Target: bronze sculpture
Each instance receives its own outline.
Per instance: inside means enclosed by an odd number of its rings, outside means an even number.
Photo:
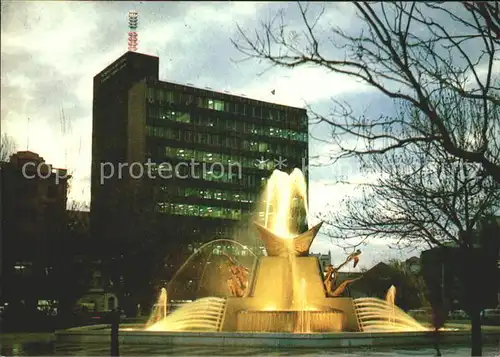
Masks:
[[[362,278],[362,276],[354,279],[350,279],[343,282],[337,287],[336,284],[338,277],[338,271],[347,264],[352,261],[354,261],[354,267],[356,267],[359,261],[360,250],[356,250],[356,251],[350,254],[342,264],[335,268],[334,266],[330,264],[326,268],[325,276],[324,281],[324,285],[326,290],[327,296],[332,297],[337,297],[341,295],[349,284],[353,283],[353,282]]]
[[[229,269],[231,273],[231,277],[226,282],[229,290],[233,296],[238,297],[243,297],[245,294],[248,286],[249,270],[244,266],[240,264],[234,259],[225,253],[222,254],[228,259],[230,264]]]
[[[262,240],[265,246],[268,256],[276,256],[287,257],[291,254],[300,257],[309,255],[309,249],[314,238],[323,224],[323,221],[305,232],[291,239],[285,239],[275,234],[265,227],[255,222],[255,225],[260,234]]]

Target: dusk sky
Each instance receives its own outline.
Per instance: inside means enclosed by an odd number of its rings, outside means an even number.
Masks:
[[[1,47],[2,80],[1,129],[15,140],[16,150],[29,150],[38,153],[49,163],[55,166],[68,168],[73,175],[69,200],[89,203],[90,197],[90,178],[92,111],[92,80],[95,75],[127,51],[127,12],[136,9],[139,13],[139,52],[160,57],[160,80],[193,84],[198,87],[246,95],[251,98],[300,107],[311,105],[315,111],[327,114],[331,106],[331,98],[348,101],[358,111],[368,115],[393,114],[395,104],[371,88],[348,77],[328,73],[319,68],[272,69],[259,76],[269,66],[255,61],[235,62],[242,57],[229,41],[237,37],[236,24],[250,32],[280,8],[285,9],[285,19],[292,27],[301,23],[295,3],[235,2],[214,3],[174,2],[69,2],[49,1],[39,2],[2,2]],[[360,176],[352,162],[344,161],[335,166],[310,167],[310,207],[312,215],[325,209],[327,204],[342,210],[340,200],[347,195],[355,194],[356,186],[335,184],[335,179],[341,175],[357,182],[373,178]],[[352,5],[344,3],[328,3],[326,14],[318,25],[326,31],[333,24],[347,29],[359,26]],[[364,250],[360,267],[369,267],[375,262],[418,253],[403,253],[387,248],[387,242],[373,240]],[[334,263],[339,264],[346,254],[323,234],[314,243],[312,252],[332,250]],[[310,139],[310,154],[315,155],[328,152],[337,148]],[[318,137],[327,138],[330,134],[328,127],[310,126],[310,133]]]

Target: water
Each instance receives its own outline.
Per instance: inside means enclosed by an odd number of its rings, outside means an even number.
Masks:
[[[436,356],[435,349],[426,347],[410,348],[344,349],[279,349],[236,347],[231,348],[180,346],[154,346],[120,346],[120,356],[209,356],[213,357],[222,356],[261,356],[265,357],[278,356],[302,356],[306,357],[331,356],[348,356],[352,357],[381,356],[391,357],[404,356]],[[97,344],[78,345],[74,344],[60,344],[44,342],[40,343],[3,343],[0,339],[1,351],[1,356],[110,356],[109,346]],[[470,356],[470,348],[466,346],[449,346],[441,349],[442,355],[452,357]],[[500,348],[496,346],[483,346],[483,356],[494,357],[500,356]]]
[[[149,331],[207,331],[215,332],[219,330],[224,313],[226,298],[208,297],[199,299],[191,303],[184,305],[166,317],[166,316],[145,329]]]
[[[279,170],[274,170],[267,183],[265,191],[265,222],[264,226],[280,237],[289,238],[293,237],[297,232],[291,231],[290,219],[294,205],[294,199],[300,199],[304,206],[306,218],[308,214],[307,199],[307,187],[305,177],[299,169],[294,169],[290,175]]]
[[[243,250],[245,250],[255,257],[257,255],[248,248],[240,243],[236,241],[227,239],[217,239],[206,243],[199,247],[195,252],[191,254],[177,271],[167,285],[166,290],[170,296],[175,295],[175,286],[178,282],[178,278],[182,280],[182,275],[192,262],[197,258],[206,258],[207,260],[211,257],[213,250],[212,246],[223,243],[237,245]],[[200,284],[201,286],[204,274],[204,270],[200,280]],[[206,262],[205,265],[206,268]]]
[[[386,296],[386,301],[388,305],[392,307],[390,314],[391,314],[391,318],[390,320],[391,324],[395,324],[395,310],[396,306],[395,303],[396,293],[396,289],[394,285],[390,285],[392,286],[388,289]]]
[[[281,263],[279,270],[277,264],[267,273],[281,276],[279,283],[263,293],[254,291],[252,297],[253,301],[264,301],[264,305],[271,301],[279,306],[279,311],[270,312],[268,307],[260,306],[261,313],[250,311],[240,318],[231,310],[230,315],[224,315],[225,300],[215,297],[206,297],[184,305],[172,315],[167,316],[167,292],[171,295],[173,281],[177,279],[178,275],[196,255],[207,247],[227,240],[216,240],[203,245],[198,252],[190,256],[168,285],[161,293],[146,330],[155,331],[216,331],[223,326],[221,319],[226,318],[243,320],[237,325],[250,332],[249,325],[257,331],[310,332],[312,324],[322,326],[329,321],[336,325],[338,317],[328,313],[322,314],[313,314],[309,311],[315,309],[308,306],[308,290],[316,293],[317,297],[324,294],[324,287],[321,281],[314,280],[319,272],[317,264],[314,268],[317,272],[305,275],[307,266],[303,257],[298,257],[296,245],[300,232],[295,230],[291,222],[294,218],[293,211],[300,202],[308,215],[306,182],[303,173],[296,168],[291,174],[275,170],[268,181],[264,194],[265,212],[265,227],[259,229],[262,239],[272,247],[276,245],[286,247],[286,266],[283,266],[282,253],[268,252],[269,258]],[[395,305],[396,288],[392,285],[385,300],[370,298],[363,298],[353,301],[360,326],[363,331],[424,331],[428,330]],[[262,268],[259,264],[259,277],[256,281],[268,280],[274,276],[260,276]],[[312,240],[318,231],[312,228]],[[241,311],[249,305],[237,306]],[[341,291],[346,287],[341,285]],[[250,310],[256,310],[254,305]],[[321,326],[321,331],[327,331]]]
[[[148,327],[167,317],[168,301],[168,296],[166,288],[162,288],[158,299],[157,302],[154,307],[150,317],[146,325]]]
[[[426,331],[430,329],[423,326],[405,312],[393,304],[381,299],[373,298],[359,298],[353,300],[360,323],[362,327],[363,331],[370,332],[411,331]]]

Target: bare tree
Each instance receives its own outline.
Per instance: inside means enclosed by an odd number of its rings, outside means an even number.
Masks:
[[[397,238],[395,244],[413,247],[421,247],[423,243],[429,247],[453,245],[472,248],[475,227],[480,220],[500,209],[500,185],[490,176],[478,175],[479,165],[452,156],[440,146],[432,142],[412,146],[363,159],[362,170],[365,174],[379,176],[375,183],[360,184],[361,196],[348,198],[343,201],[342,210],[322,217],[334,229],[330,233],[336,238],[349,239],[359,239],[351,246],[356,246],[371,238]]]
[[[333,128],[333,138],[342,149],[340,154],[334,154],[331,159],[381,153],[415,143],[434,142],[456,158],[479,164],[487,175],[500,182],[500,122],[492,118],[492,112],[500,111],[500,78],[498,68],[498,53],[500,46],[499,4],[487,2],[426,2],[353,2],[359,21],[359,32],[330,27],[324,18],[325,8],[315,12],[314,5],[298,5],[303,31],[298,31],[286,24],[282,11],[270,21],[263,22],[260,29],[250,33],[239,27],[239,38],[232,41],[235,47],[248,58],[263,60],[271,65],[289,68],[313,65],[360,80],[391,98],[404,101],[420,115],[425,125],[417,128],[406,118],[393,119],[385,117],[375,118],[355,117],[347,104],[335,101],[332,113],[328,116],[312,112],[314,122],[326,122]],[[455,134],[457,123],[449,119],[449,99],[456,103],[456,97],[473,105],[481,105],[482,111],[467,124],[468,135],[474,138],[474,145],[462,146]],[[369,145],[361,148],[345,145],[340,139],[342,134],[363,139]]]
[[[1,138],[0,145],[0,161],[8,161],[10,156],[14,153],[15,147],[15,142],[12,137],[5,133],[4,133]]]
[[[477,174],[481,169],[480,164],[468,162],[464,159],[453,156],[435,141],[414,143],[376,155],[362,157],[362,170],[365,174],[378,176],[375,183],[361,185],[361,198],[348,198],[343,202],[342,210],[322,217],[332,229],[330,233],[333,237],[356,241],[352,245],[356,246],[372,238],[394,238],[395,245],[419,248],[424,244],[430,247],[442,247],[451,245],[465,249],[474,249],[476,235],[475,231],[480,221],[500,210],[500,184],[491,176]],[[464,147],[472,145],[466,123],[480,111],[482,107],[466,102],[455,104],[449,112],[448,119],[458,124],[454,132],[458,144]],[[480,355],[480,335],[479,304],[473,304],[469,309],[473,322],[473,355]],[[417,130],[425,124],[421,115],[406,104],[402,108],[400,116],[412,124]],[[469,284],[466,289],[476,292],[465,278],[462,284]],[[474,265],[474,261],[463,263]]]

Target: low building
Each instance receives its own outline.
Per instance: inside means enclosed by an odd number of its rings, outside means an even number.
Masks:
[[[104,281],[102,274],[98,269],[93,271],[91,287],[89,289],[77,302],[77,307],[80,307],[83,311],[94,312],[109,312],[119,307],[119,302],[118,297],[108,282]]]
[[[411,272],[415,274],[418,274],[420,271],[420,258],[419,258],[415,256],[410,258],[405,261],[405,264],[410,271]]]
[[[479,222],[476,228],[473,244],[473,248],[462,248],[455,246],[438,247],[422,252],[421,259],[422,272],[430,292],[432,304],[453,310],[458,309],[467,310],[469,306],[468,302],[487,308],[494,308],[499,304],[500,282],[500,239],[499,235],[500,227],[500,217],[487,217]],[[463,286],[465,281],[469,286]]]
[[[331,251],[329,251],[328,254],[318,253],[310,253],[310,256],[313,256],[318,258],[323,274],[326,270],[326,268],[327,266],[332,264],[331,257]]]
[[[1,288],[1,298],[3,304],[20,304],[35,310],[39,301],[52,300],[56,298],[51,290],[50,277],[60,247],[58,238],[64,233],[65,226],[68,183],[70,177],[65,169],[56,169],[45,162],[43,158],[34,152],[26,151],[19,151],[11,156],[9,162],[0,162],[1,198],[1,276],[0,280]]]

